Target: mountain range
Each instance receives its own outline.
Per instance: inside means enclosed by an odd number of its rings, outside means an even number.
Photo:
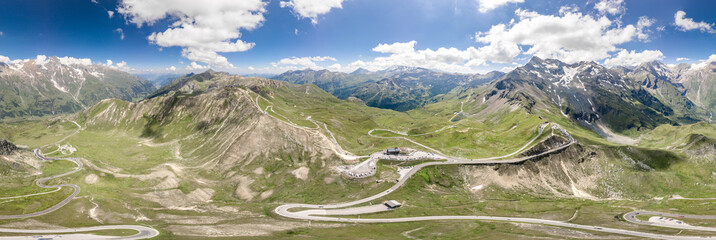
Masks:
[[[468,91],[473,93],[467,103],[472,104],[474,109],[482,109],[474,114],[486,114],[504,104],[511,105],[518,104],[533,112],[545,111],[566,116],[606,136],[610,129],[622,133],[634,132],[653,128],[661,124],[687,124],[702,120],[710,121],[715,109],[713,93],[716,82],[716,64],[683,64],[671,67],[657,61],[644,63],[634,67],[620,67],[608,68],[594,62],[583,62],[568,64],[555,59],[543,59],[534,56],[528,63],[507,73],[495,72],[473,75],[444,73],[422,68],[396,66],[382,71],[372,72],[361,68],[351,73],[345,73],[320,70],[289,71],[272,78],[298,84],[311,83],[342,99],[353,97],[360,99],[369,106],[404,111],[414,109],[436,101],[438,97],[452,92],[457,94]],[[480,85],[487,88],[477,90]]]
[[[369,106],[404,111],[414,109],[436,101],[436,97],[443,95],[459,86],[468,87],[473,87],[485,84],[505,74],[496,71],[485,74],[461,74],[440,72],[418,67],[394,66],[384,70],[372,72],[365,69],[358,69],[351,73],[334,72],[327,70],[318,71],[309,69],[297,71],[289,71],[271,78],[298,84],[312,83],[339,98],[344,99],[351,97],[359,99]]]
[[[43,223],[66,222],[134,224],[138,221],[165,231],[169,238],[213,236],[221,228],[221,237],[247,237],[246,231],[256,228],[255,221],[265,225],[267,239],[292,238],[307,225],[276,216],[276,206],[287,203],[322,203],[350,201],[366,196],[365,191],[387,192],[402,178],[400,170],[420,168],[394,192],[373,201],[374,206],[391,199],[402,201],[403,207],[370,217],[422,214],[428,216],[459,212],[484,211],[483,215],[508,216],[530,213],[529,217],[551,219],[557,211],[566,220],[579,209],[579,219],[606,219],[610,221],[630,208],[615,209],[601,201],[592,204],[590,200],[607,200],[618,203],[649,202],[665,196],[713,196],[713,183],[716,126],[704,122],[685,124],[710,117],[707,105],[689,97],[691,89],[683,77],[709,73],[701,68],[671,67],[655,62],[629,68],[607,68],[593,62],[565,63],[557,60],[536,58],[492,81],[466,80],[431,97],[429,93],[414,97],[430,103],[403,112],[367,106],[353,94],[342,100],[313,84],[298,84],[257,77],[246,77],[211,70],[181,77],[134,102],[108,98],[75,114],[49,120],[0,123],[0,137],[24,147],[0,159],[0,179],[15,193],[32,182],[15,183],[24,176],[40,176],[42,163],[55,168],[73,168],[39,161],[30,149],[36,147],[49,156],[80,158],[83,169],[64,182],[81,184],[81,195],[56,212],[37,219]],[[523,162],[474,165],[421,167],[427,162],[387,161],[360,157],[380,154],[391,147],[468,159],[482,159],[511,154],[520,157],[552,151],[571,141],[565,148]],[[395,73],[360,71],[348,74],[321,71],[325,74],[364,76],[385,74],[357,86],[364,87],[384,80],[398,88],[421,86],[442,73],[422,69],[392,68]],[[23,198],[6,203],[3,210],[12,214],[42,210],[48,198]],[[322,239],[327,231],[335,231],[337,238],[345,237],[344,229],[367,224],[318,228],[315,222],[310,231],[299,234]],[[592,131],[609,138],[612,131],[640,139],[628,147],[607,142]],[[368,171],[373,163],[374,175],[350,176],[351,171]],[[54,193],[58,201],[70,193],[66,191]],[[45,145],[67,135],[61,143]],[[382,230],[377,235],[396,232],[392,229]],[[700,85],[707,86],[708,80],[698,79]],[[487,204],[477,209],[475,201]],[[237,220],[247,225],[229,225]],[[418,228],[410,224],[404,231]],[[545,206],[554,209],[544,213]],[[433,221],[419,223],[420,227]]]
[[[142,99],[148,94],[156,90],[152,84],[145,80],[114,68],[68,58],[51,57],[43,60],[33,59],[9,63],[0,63],[0,119],[8,119],[76,112],[89,107],[106,98],[115,98],[130,101]]]
[[[702,120],[711,121],[716,107],[716,63],[668,65],[656,61],[644,63],[634,67],[618,67],[608,68],[594,62],[565,63],[558,60],[533,57],[528,63],[506,73],[496,71],[485,74],[466,74],[446,73],[418,67],[395,66],[381,71],[356,70],[350,73],[317,70],[288,71],[272,78],[300,85],[313,84],[338,98],[359,102],[368,106],[403,111],[407,111],[440,101],[447,97],[458,96],[475,115],[490,114],[506,105],[511,108],[518,105],[532,112],[543,112],[565,116],[605,136],[611,131],[627,134],[653,128],[661,124],[687,124]],[[1,118],[8,119],[21,117],[76,112],[109,97],[130,101],[159,96],[181,89],[196,94],[224,86],[214,81],[203,81],[231,74],[208,71],[204,73],[187,75],[172,79],[170,75],[153,76],[154,83],[107,66],[73,61],[63,58],[53,57],[43,61],[33,59],[8,64],[0,63]]]

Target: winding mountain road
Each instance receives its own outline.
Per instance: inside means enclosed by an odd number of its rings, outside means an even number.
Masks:
[[[275,213],[284,217],[303,220],[325,221],[355,223],[387,223],[442,220],[475,220],[498,221],[538,224],[578,229],[656,239],[716,239],[716,237],[704,236],[676,236],[619,229],[588,225],[575,224],[567,222],[541,219],[491,216],[433,216],[390,218],[356,218],[332,217],[328,215],[356,215],[381,212],[391,210],[381,204],[375,205],[347,208],[384,197],[393,192],[405,184],[407,180],[421,169],[428,166],[441,165],[483,165],[513,163],[519,163],[534,158],[562,151],[576,142],[570,134],[559,125],[554,124],[554,128],[559,130],[570,140],[564,145],[536,155],[510,159],[496,160],[512,156],[521,152],[539,138],[547,124],[542,124],[539,128],[537,136],[515,152],[502,156],[479,159],[468,159],[446,156],[436,150],[407,138],[412,135],[387,129],[372,129],[368,134],[373,137],[382,138],[392,138],[403,139],[435,152],[429,154],[441,156],[448,161],[440,162],[427,162],[411,167],[407,173],[402,173],[397,183],[388,189],[372,196],[350,202],[333,204],[284,204],[274,209]],[[675,227],[671,225],[637,220],[636,215],[649,213],[653,215],[700,218],[705,216],[682,215],[642,211],[636,211],[625,214],[624,217],[627,221],[638,224],[662,227],[676,228],[705,231],[712,231],[713,228],[697,227],[687,225],[683,227]],[[376,136],[372,133],[378,130],[387,131],[402,136],[388,137]],[[447,126],[433,132],[415,135],[416,136],[440,132],[453,126]],[[307,208],[307,210],[294,212],[288,211],[294,208]],[[706,219],[716,219],[716,216],[707,216]],[[366,164],[370,159],[360,164]]]
[[[44,182],[73,174],[81,170],[83,165],[80,159],[74,158],[51,158],[43,155],[41,149],[49,145],[58,144],[75,135],[81,131],[81,127],[77,122],[72,121],[78,128],[75,132],[56,142],[42,146],[33,150],[34,156],[43,161],[52,161],[61,160],[73,162],[77,167],[71,171],[57,175],[43,178],[36,180],[35,183],[39,188],[54,188],[59,189],[63,187],[69,187],[74,189],[73,193],[58,203],[46,209],[33,213],[13,215],[0,215],[0,220],[27,218],[41,216],[55,211],[66,205],[78,195],[81,189],[78,185],[72,184],[45,185]],[[101,238],[132,239],[143,239],[150,238],[160,235],[157,230],[149,227],[137,225],[107,225],[105,226],[86,227],[80,228],[56,229],[22,229],[0,228],[0,232],[11,233],[55,234],[62,233],[74,233],[105,230],[134,230],[139,233],[129,236],[120,236],[116,237],[108,236],[104,236]],[[34,196],[31,193],[30,195],[16,196],[21,197]],[[40,238],[43,236],[32,236],[32,238]],[[94,236],[86,234],[82,236]],[[72,238],[72,236],[67,237]]]
[[[432,216],[389,218],[359,218],[333,217],[327,215],[354,215],[390,211],[387,207],[377,205],[348,208],[384,197],[393,192],[405,184],[410,177],[425,167],[439,165],[481,165],[515,163],[523,162],[533,158],[547,155],[564,150],[576,142],[569,133],[560,126],[555,124],[554,127],[560,130],[568,137],[569,141],[564,145],[535,155],[501,160],[492,160],[495,158],[481,159],[466,159],[446,157],[447,161],[441,162],[426,162],[413,167],[399,179],[397,183],[388,189],[372,196],[350,202],[331,204],[284,204],[274,209],[275,213],[284,217],[303,220],[324,221],[355,223],[387,223],[444,220],[475,220],[498,221],[538,224],[578,229],[656,239],[716,239],[715,237],[701,236],[675,236],[604,227],[571,223],[560,221],[531,218],[488,216]],[[288,211],[294,208],[306,208],[309,209],[295,212]],[[541,135],[543,129],[546,125],[542,124],[538,136]],[[656,226],[663,226],[659,224],[650,224]],[[629,221],[644,224],[643,222]],[[695,231],[704,229],[691,229]]]
[[[624,215],[624,219],[630,222],[645,225],[688,230],[705,231],[712,232],[716,232],[716,228],[712,227],[693,226],[686,224],[670,224],[658,222],[647,221],[643,221],[637,218],[638,215],[659,216],[681,219],[687,218],[690,219],[709,219],[713,220],[716,219],[716,215],[699,215],[679,214],[658,212],[654,211],[649,211],[639,210],[637,211],[630,212]]]

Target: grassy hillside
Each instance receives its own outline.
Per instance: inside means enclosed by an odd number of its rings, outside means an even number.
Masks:
[[[566,237],[565,229],[497,222],[468,221],[353,225],[289,220],[273,215],[272,208],[284,203],[325,203],[349,201],[375,194],[389,188],[398,176],[396,169],[402,165],[392,162],[379,162],[376,175],[363,179],[346,178],[335,171],[335,167],[357,163],[338,158],[333,151],[332,134],[342,148],[357,155],[365,155],[393,146],[425,149],[404,139],[371,137],[368,132],[373,129],[388,129],[408,136],[386,131],[373,131],[378,137],[404,137],[452,156],[485,157],[511,153],[536,136],[536,127],[545,121],[558,123],[569,131],[579,142],[563,152],[519,164],[501,164],[489,166],[445,166],[424,168],[394,193],[374,202],[393,199],[406,202],[403,207],[389,212],[360,216],[364,218],[436,215],[484,215],[533,217],[620,228],[676,234],[676,230],[627,225],[615,217],[634,208],[712,214],[709,201],[667,199],[676,194],[686,197],[703,197],[715,194],[712,172],[716,171],[713,158],[692,158],[685,149],[669,148],[700,140],[692,134],[713,138],[716,133],[713,125],[703,123],[683,126],[662,125],[642,136],[639,146],[621,146],[608,142],[583,126],[559,114],[557,108],[546,108],[531,112],[523,107],[506,105],[492,110],[473,97],[479,89],[458,89],[444,95],[438,102],[405,112],[374,108],[337,98],[313,85],[297,85],[257,78],[244,78],[220,74],[201,81],[190,80],[154,98],[133,103],[115,99],[104,101],[70,118],[83,126],[82,131],[61,144],[73,146],[77,151],[67,155],[57,151],[50,156],[70,156],[85,159],[84,170],[52,182],[71,182],[83,187],[79,197],[60,210],[32,220],[64,226],[92,226],[102,224],[147,224],[162,231],[161,239],[195,239],[218,233],[225,238],[350,238],[360,233],[369,238],[403,238],[402,233],[420,228],[408,235],[424,238],[457,238],[475,234],[488,237]],[[74,124],[63,119],[1,124],[0,137],[31,148],[54,142],[75,131]],[[4,210],[14,212],[41,208],[68,195],[67,189],[46,198],[31,198],[11,202]],[[10,179],[0,178],[3,189],[12,195],[43,191],[31,184],[39,175]],[[73,166],[53,161],[42,165],[47,174],[65,171]],[[51,144],[42,150],[47,153],[57,150],[59,146]],[[585,232],[584,238],[593,238],[602,234]],[[552,131],[546,131],[539,141],[552,137]],[[5,220],[0,223],[17,223],[25,220]]]

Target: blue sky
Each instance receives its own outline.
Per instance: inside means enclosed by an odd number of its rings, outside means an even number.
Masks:
[[[166,72],[198,71],[208,67],[236,73],[277,73],[292,69],[323,68],[340,71],[351,71],[358,67],[381,69],[393,64],[425,67],[451,72],[485,72],[491,70],[505,70],[526,62],[532,55],[557,58],[568,62],[595,61],[609,65],[634,65],[642,61],[661,60],[669,64],[699,62],[716,53],[716,16],[711,9],[716,9],[716,1],[622,0],[561,1],[557,0],[293,0],[278,1],[244,0],[240,1],[216,0],[211,5],[203,1],[175,0],[122,0],[118,1],[64,0],[4,0],[0,4],[0,55],[12,60],[34,58],[38,55],[90,58],[94,62],[105,63],[108,58],[115,64],[124,61],[128,66],[119,66],[131,72],[151,71]],[[173,29],[180,31],[151,39]]]

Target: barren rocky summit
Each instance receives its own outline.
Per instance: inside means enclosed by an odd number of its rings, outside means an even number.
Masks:
[[[0,139],[0,155],[8,155],[12,153],[14,151],[18,149],[15,145],[11,143],[6,140],[2,139],[1,141]]]

